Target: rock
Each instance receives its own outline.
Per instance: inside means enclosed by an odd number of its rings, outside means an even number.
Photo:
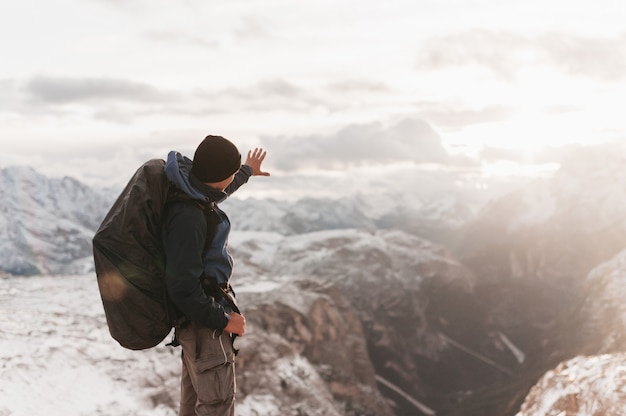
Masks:
[[[452,313],[448,312],[450,298],[469,298],[475,280],[470,272],[452,259],[444,248],[400,231],[380,231],[337,230],[290,236],[262,233],[237,233],[232,243],[238,263],[236,279],[242,279],[243,291],[235,286],[247,317],[266,332],[279,334],[314,364],[323,366],[322,377],[328,382],[334,397],[352,406],[376,395],[376,377],[381,377],[414,398],[425,400],[442,386],[432,382],[460,370],[456,364],[450,365],[444,358],[466,354],[450,345],[441,334],[442,326],[438,321],[445,315],[449,320],[450,335],[456,335],[455,316],[463,317],[464,313],[456,310]],[[472,374],[457,378],[475,377],[472,369]],[[373,414],[387,414],[382,409]]]
[[[580,353],[597,355],[612,352],[626,351],[626,249],[608,261],[595,268],[586,278],[583,286],[584,302],[577,317],[581,323],[578,334],[579,342],[582,346]]]
[[[375,375],[367,349],[366,340],[356,311],[335,287],[298,279],[275,287],[271,290],[252,292],[243,288],[238,295],[244,308],[250,328],[249,333],[241,339],[242,354],[239,363],[240,392],[245,397],[273,397],[272,401],[281,409],[299,409],[297,414],[394,415],[376,386]]]
[[[530,391],[517,416],[555,415],[564,416],[622,415],[626,406],[626,398],[623,392],[626,391],[626,353],[595,356],[580,356],[562,363],[553,370],[549,371]]]

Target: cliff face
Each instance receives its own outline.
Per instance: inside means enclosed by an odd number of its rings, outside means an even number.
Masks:
[[[513,376],[485,390],[474,391],[451,415],[479,415],[491,406],[492,414],[514,414],[519,408],[527,392],[545,373],[563,362],[578,356],[620,351],[623,344],[620,307],[613,300],[619,297],[614,277],[619,264],[611,260],[626,247],[626,222],[623,214],[626,196],[623,186],[615,183],[615,178],[623,177],[625,170],[623,151],[609,152],[602,150],[586,149],[565,162],[552,178],[538,180],[488,204],[474,220],[464,226],[458,235],[453,248],[454,255],[478,277],[473,297],[484,301],[493,326],[502,331],[527,357],[520,367],[506,367],[514,370]]]
[[[236,280],[240,286],[238,297],[255,333],[261,331],[287,341],[310,362],[320,368],[320,376],[328,383],[330,392],[344,407],[374,409],[371,414],[389,414],[378,395],[371,392],[394,386],[427,408],[434,408],[446,396],[477,382],[476,375],[484,376],[483,382],[488,383],[499,377],[501,370],[470,357],[468,361],[476,361],[464,369],[458,365],[468,360],[467,349],[474,349],[508,363],[513,356],[489,327],[489,318],[471,298],[475,278],[442,247],[399,231],[377,231],[337,230],[291,236],[262,233],[240,232],[233,236],[232,246],[237,259]],[[415,412],[415,406],[396,392],[385,390],[387,397],[393,396],[397,412]],[[251,359],[248,369],[252,373],[255,365]]]
[[[575,320],[574,328],[576,332],[572,342],[580,355],[563,362],[545,374],[532,388],[527,396],[518,416],[529,416],[543,414],[560,414],[571,416],[620,415],[626,406],[626,398],[623,393],[626,388],[626,335],[626,251],[623,251],[613,258],[592,270],[582,284],[584,291],[583,301],[573,316]]]
[[[280,285],[269,285],[269,290],[250,291],[244,287],[238,296],[245,308],[249,324],[249,333],[239,341],[244,353],[239,361],[239,391],[245,398],[244,403],[262,397],[272,397],[284,414],[297,411],[301,414],[374,415],[394,415],[378,390],[362,327],[355,310],[340,292],[331,286],[324,286],[308,281],[297,281]],[[289,377],[286,372],[296,376]]]
[[[579,340],[587,347],[580,352],[584,354],[601,354],[626,351],[626,249],[610,260],[595,268],[587,277],[584,282],[583,288],[585,296],[578,317],[580,323]]]

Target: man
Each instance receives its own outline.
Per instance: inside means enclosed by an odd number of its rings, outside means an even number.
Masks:
[[[216,206],[254,176],[270,176],[260,168],[267,153],[259,148],[248,152],[245,164],[241,165],[241,156],[235,145],[222,136],[207,136],[196,149],[193,161],[176,152],[170,152],[165,167],[166,174],[175,186],[174,195],[169,201],[163,219],[163,241],[166,261],[165,270],[168,295],[183,317],[176,329],[176,339],[182,347],[181,398],[179,416],[235,415],[235,380],[233,339],[245,334],[245,317],[239,313],[229,281],[232,273],[233,261],[227,247],[230,224],[228,216]]]

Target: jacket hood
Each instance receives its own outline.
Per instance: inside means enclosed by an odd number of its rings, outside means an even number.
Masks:
[[[175,186],[190,197],[201,201],[219,203],[226,199],[228,195],[224,192],[214,189],[197,179],[191,172],[192,164],[192,160],[175,151],[169,151],[164,169],[167,177]]]

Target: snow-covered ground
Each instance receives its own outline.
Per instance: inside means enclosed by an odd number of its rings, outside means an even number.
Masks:
[[[180,389],[180,348],[167,347],[170,337],[154,348],[142,351],[132,351],[122,348],[109,334],[94,274],[80,276],[34,277],[0,277],[0,416],[94,416],[173,416],[177,415]],[[246,397],[238,395],[237,415],[242,416],[281,416],[284,412],[277,397],[253,395]],[[298,374],[305,366],[298,356],[283,364],[288,370],[280,376],[298,383]],[[242,292],[264,291],[271,282],[258,282],[252,286],[242,286]],[[240,339],[240,347],[245,349],[245,339]],[[254,327],[249,332],[254,335]]]
[[[109,335],[94,275],[86,276],[9,278],[0,278],[0,416],[46,415],[51,416],[108,415],[167,416],[176,414],[179,390],[180,350],[162,345],[146,351],[131,351],[123,349]]]

